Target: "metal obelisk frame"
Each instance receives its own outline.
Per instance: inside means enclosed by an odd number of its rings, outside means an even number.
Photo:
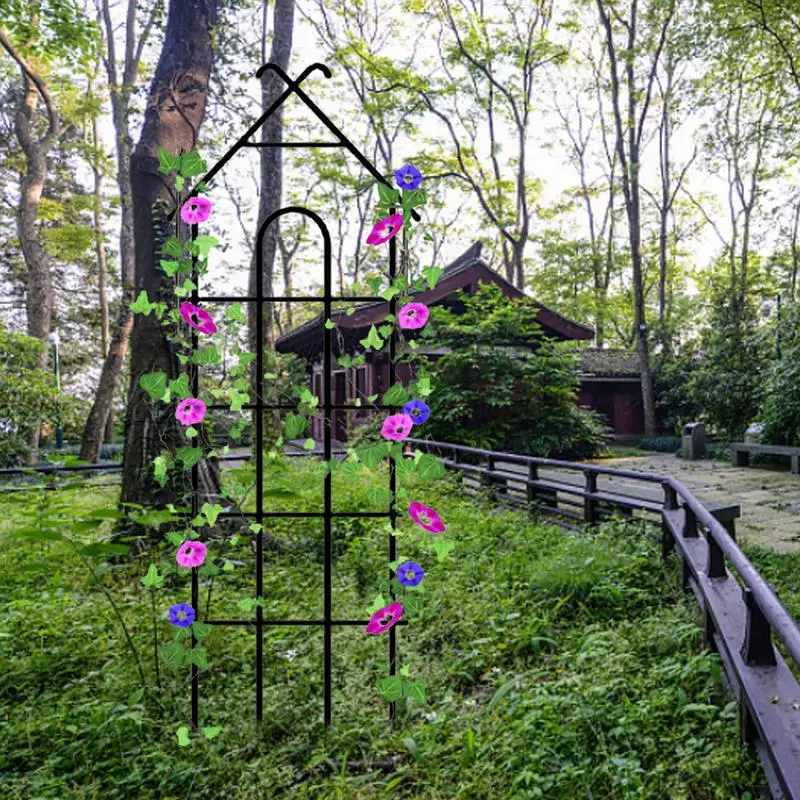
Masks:
[[[297,403],[264,403],[264,302],[321,302],[325,319],[330,319],[333,301],[386,302],[382,297],[332,296],[331,238],[325,222],[314,212],[300,206],[291,206],[272,213],[259,228],[256,241],[256,276],[254,296],[200,295],[196,287],[192,292],[192,302],[256,303],[257,352],[255,361],[257,394],[255,402],[246,404],[241,408],[255,411],[256,508],[254,512],[222,512],[219,517],[252,518],[262,526],[265,520],[280,518],[321,518],[324,526],[324,607],[322,619],[265,619],[262,605],[257,606],[255,620],[202,620],[207,624],[219,626],[254,626],[256,635],[256,720],[263,718],[263,631],[266,626],[323,626],[324,714],[325,725],[330,724],[332,717],[332,630],[334,626],[366,626],[368,620],[342,620],[333,618],[332,597],[332,519],[337,518],[388,518],[393,532],[396,526],[396,469],[394,460],[389,459],[390,509],[384,512],[333,512],[332,507],[332,475],[329,469],[324,480],[324,504],[321,512],[267,512],[263,506],[263,412],[269,410],[297,410]],[[241,147],[346,147],[378,182],[391,185],[299,87],[308,76],[317,69],[330,79],[331,72],[322,64],[312,64],[296,80],[292,80],[275,64],[265,64],[255,75],[260,78],[266,69],[274,70],[288,86],[262,117],[258,119],[201,180],[207,185]],[[263,239],[270,224],[285,214],[302,213],[315,222],[323,237],[324,292],[322,297],[296,296],[263,296]],[[296,94],[337,138],[338,142],[252,142],[248,140],[291,94]],[[331,385],[332,357],[331,330],[324,326],[323,383],[324,459],[331,460],[331,415],[334,410],[353,410],[353,406],[332,403]],[[194,728],[199,726],[199,669],[194,663],[191,669],[191,717]],[[256,596],[263,598],[263,531],[259,530],[256,539]],[[394,626],[388,632],[389,676],[396,675],[397,632]],[[192,514],[197,516],[200,505],[198,465],[192,467]],[[396,330],[389,339],[390,386],[396,382]],[[395,238],[389,241],[389,279],[392,283],[397,275]],[[199,615],[197,568],[193,568],[191,580],[191,605]],[[190,363],[190,382],[195,397],[199,389],[199,367]],[[390,562],[396,560],[396,538],[391,533],[388,548]],[[394,295],[389,302],[389,314],[396,315],[396,301]],[[208,404],[209,411],[229,408],[224,404]],[[396,715],[393,701],[389,706],[389,719]],[[191,278],[197,287],[199,280],[195,267]],[[392,410],[399,407],[379,405],[378,410]],[[197,333],[193,331],[192,346],[197,348]],[[192,225],[192,240],[197,237],[197,225]]]

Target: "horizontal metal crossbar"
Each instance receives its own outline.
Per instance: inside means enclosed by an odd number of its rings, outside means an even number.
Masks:
[[[325,519],[326,517],[335,518],[384,518],[392,516],[390,511],[382,512],[273,512],[265,511],[260,514],[264,518],[318,518]],[[226,518],[257,517],[257,512],[223,512],[218,515],[218,518]]]
[[[262,620],[261,626],[322,626],[328,624],[334,626],[366,626],[370,620],[327,620],[313,619],[311,620]],[[204,624],[226,626],[255,626],[258,624],[256,620],[204,620]],[[408,620],[402,619],[395,623],[397,625],[408,625]]]
[[[196,302],[266,302],[316,302],[320,303],[335,302],[387,303],[386,299],[382,297],[367,297],[335,296],[328,298],[321,296],[263,296],[259,297],[247,296],[207,296],[199,295],[195,298]]]
[[[386,405],[380,405],[366,404],[361,406],[357,406],[350,404],[330,404],[329,410],[366,411],[371,411],[394,410],[402,408],[406,404]],[[300,402],[295,403],[262,403],[258,405],[253,403],[242,404],[241,409],[253,410],[257,407],[266,410],[296,410],[300,407]],[[230,410],[229,404],[207,404],[206,408],[209,410]],[[317,415],[325,409],[319,409],[318,413],[311,416]]]
[[[307,147],[341,147],[346,146],[341,142],[311,142],[307,143],[301,142],[247,142],[243,144],[244,147],[259,148]]]

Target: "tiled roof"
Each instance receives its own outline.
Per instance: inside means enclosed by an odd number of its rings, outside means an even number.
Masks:
[[[476,242],[447,266],[435,289],[413,294],[414,298],[429,305],[433,305],[472,283],[489,281],[498,284],[509,298],[524,298],[524,294],[486,264],[481,257],[481,242]],[[321,347],[324,316],[320,314],[297,328],[279,337],[276,343],[277,352],[296,352],[308,357]],[[539,309],[539,321],[545,329],[560,338],[567,339],[590,340],[594,334],[591,328],[575,322],[529,298],[529,302]],[[333,312],[330,317],[340,329],[358,331],[377,323],[384,318],[389,308],[389,303],[379,302],[360,304],[350,316],[343,310]]]
[[[638,362],[638,356],[636,352],[617,349],[606,349],[588,348],[582,352],[581,369],[584,374],[596,376],[619,377],[640,377],[640,372]]]

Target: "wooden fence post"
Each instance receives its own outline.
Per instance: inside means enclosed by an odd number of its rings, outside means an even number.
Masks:
[[[697,522],[695,512],[687,505],[683,505],[684,515],[684,521],[682,535],[686,538],[698,538]]]
[[[596,505],[595,499],[588,496],[584,498],[584,520],[590,524],[595,524],[597,520]],[[593,494],[597,492],[597,473],[588,470],[585,474],[585,489],[587,493]]]
[[[747,613],[744,642],[741,651],[742,658],[748,666],[775,666],[776,662],[774,649],[771,640],[771,627],[763,613],[750,589],[743,587],[743,596],[747,609]]]
[[[528,467],[528,475],[526,487],[526,496],[529,513],[535,513],[537,496],[535,487],[531,483],[538,480],[538,465],[533,462],[529,462]]]
[[[708,547],[708,556],[706,572],[709,578],[727,578],[728,576],[725,565],[724,554],[721,548],[717,543],[711,530],[709,529],[706,536]]]
[[[496,490],[493,479],[485,472],[481,474],[481,484],[489,490],[489,497],[491,502],[496,502],[497,498]],[[487,460],[486,469],[492,473],[495,469],[495,461],[493,455],[487,455]]]
[[[662,519],[661,532],[661,557],[663,561],[666,561],[670,553],[674,550],[675,544],[673,535],[666,520],[667,519]]]
[[[664,510],[674,510],[678,509],[677,491],[669,484],[664,482],[663,486],[664,496]]]

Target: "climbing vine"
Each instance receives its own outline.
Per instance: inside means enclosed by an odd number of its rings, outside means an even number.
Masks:
[[[208,405],[223,404],[238,418],[228,431],[229,441],[239,439],[248,425],[248,414],[243,407],[251,402],[247,371],[257,355],[239,347],[239,332],[246,319],[239,302],[230,304],[220,318],[187,299],[198,287],[194,279],[207,273],[209,254],[221,242],[206,233],[190,237],[186,226],[204,225],[214,210],[202,180],[190,194],[184,190],[191,179],[206,172],[206,164],[196,152],[172,155],[161,148],[159,155],[161,173],[174,176],[180,220],[176,219],[176,231],[160,245],[160,265],[172,295],[150,299],[143,290],[132,305],[133,312],[158,318],[183,370],[172,380],[163,371],[140,375],[139,384],[152,402],[171,404],[184,441],[174,448],[164,448],[152,462],[152,479],[162,487],[199,463],[220,458],[209,427]],[[414,294],[436,286],[443,270],[426,266],[415,280],[411,273],[410,245],[413,210],[427,203],[420,172],[408,164],[394,173],[398,188],[378,182],[380,220],[374,226],[366,242],[378,248],[402,232],[401,269],[392,282],[380,274],[367,277],[365,286],[388,302],[395,298],[400,311],[386,316],[360,343],[364,351],[350,356],[340,351],[338,363],[345,368],[365,363],[368,351],[383,352],[393,335],[397,335],[396,364],[413,362],[418,337],[431,338],[428,307],[412,299]],[[389,457],[399,481],[412,472],[422,481],[440,477],[445,469],[435,457],[418,451],[404,453],[403,440],[428,420],[431,411],[425,401],[432,389],[428,372],[420,365],[408,388],[398,381],[381,397],[382,406],[397,409],[382,420],[381,441],[349,449],[343,461],[332,458],[326,466],[358,480],[362,468],[375,469]],[[179,506],[192,498],[180,497],[178,504],[157,510],[134,509],[129,515],[140,524],[164,527],[173,554],[161,564],[151,563],[140,582],[151,590],[155,608],[155,589],[164,588],[167,576],[197,575],[210,581],[222,570],[234,569],[231,560],[215,556],[201,539],[201,531],[216,529],[219,516],[226,510],[221,504],[205,502],[190,520]],[[403,619],[419,615],[431,565],[423,565],[424,557],[410,552],[388,565],[393,579],[380,581],[364,633],[378,637]],[[159,658],[172,672],[193,664],[200,670],[210,669],[205,642],[213,627],[199,620],[199,610],[176,598],[163,614],[174,630],[172,642],[157,648]],[[447,528],[436,511],[413,498],[402,485],[397,488],[395,513],[410,522],[417,539],[404,532],[404,541],[444,560],[454,544],[443,536]],[[291,386],[296,413],[287,414],[271,456],[288,441],[304,436],[320,403],[306,386]],[[227,369],[230,386],[192,392],[187,366],[208,367],[224,361],[217,340],[223,333],[237,364]],[[377,689],[392,703],[404,697],[425,703],[424,680],[412,678],[405,666],[399,672],[380,681]],[[220,493],[241,508],[247,490],[238,487]],[[245,612],[264,605],[263,597],[243,597],[238,605]],[[189,727],[181,726],[176,732],[179,746],[190,745]],[[201,734],[209,739],[219,735],[221,727],[201,727]],[[390,535],[402,535],[390,522],[382,530]],[[371,395],[364,405],[377,407],[377,395]],[[249,524],[251,534],[261,533],[262,525]],[[238,545],[239,535],[227,537],[229,545]],[[306,438],[304,447],[314,449],[314,439]],[[329,318],[325,327],[335,330],[336,324]],[[192,330],[199,341],[193,346]]]

